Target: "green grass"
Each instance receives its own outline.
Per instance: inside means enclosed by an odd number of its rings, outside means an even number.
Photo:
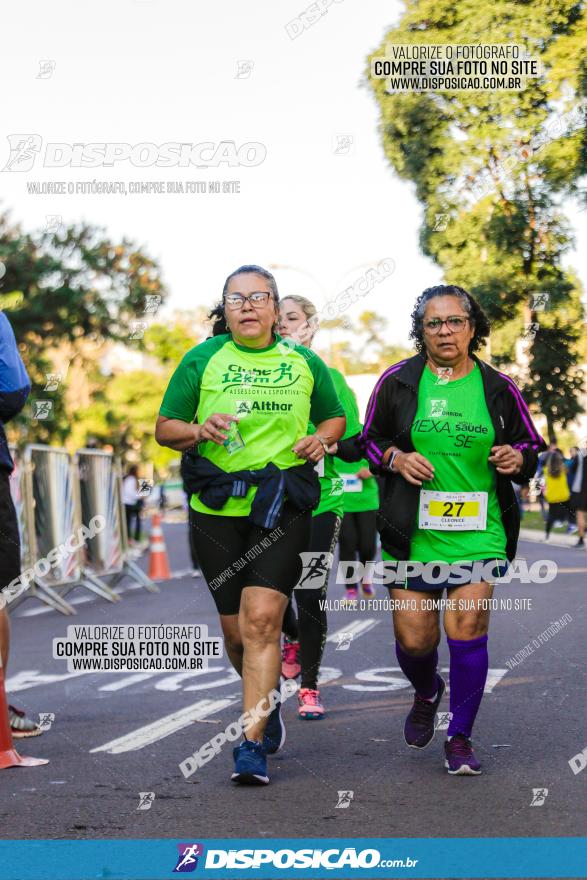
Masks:
[[[522,528],[525,528],[537,530],[544,532],[545,528],[541,513],[539,510],[533,510],[531,511],[524,511],[524,515],[521,524]],[[567,524],[565,523],[563,527],[552,528],[551,533],[560,534],[566,534]]]

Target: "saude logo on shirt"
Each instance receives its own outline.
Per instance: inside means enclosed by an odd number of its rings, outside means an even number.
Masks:
[[[489,431],[486,425],[471,422],[463,418],[463,413],[458,410],[447,410],[448,400],[444,399],[429,399],[428,404],[429,417],[416,419],[412,427],[414,432],[418,434],[441,434],[453,439],[455,448],[470,448],[476,436],[487,435]]]
[[[227,370],[222,377],[222,385],[229,386],[239,385],[246,386],[254,386],[263,385],[273,387],[288,387],[296,383],[301,375],[293,370],[293,364],[282,361],[278,367],[265,369],[257,368],[252,368],[236,363],[229,364]]]

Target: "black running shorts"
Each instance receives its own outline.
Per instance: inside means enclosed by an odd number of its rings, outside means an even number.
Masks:
[[[254,526],[248,517],[212,515],[191,510],[191,541],[219,614],[224,615],[238,615],[242,590],[248,586],[261,586],[271,588],[290,598],[302,572],[302,563],[299,553],[309,550],[312,518],[311,511],[301,512],[286,502],[278,525],[272,530]]]

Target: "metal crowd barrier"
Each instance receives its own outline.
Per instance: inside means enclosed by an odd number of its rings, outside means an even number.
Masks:
[[[120,597],[112,588],[125,576],[129,576],[154,593],[159,589],[128,556],[129,552],[121,493],[121,474],[119,462],[109,453],[90,449],[79,450],[73,461],[67,450],[32,443],[26,447],[22,459],[15,457],[15,470],[11,478],[11,491],[17,513],[21,542],[21,565],[23,573],[46,559],[42,572],[35,571],[27,588],[9,602],[9,610],[27,598],[34,597],[65,614],[76,614],[75,609],[64,597],[73,589],[81,585],[109,601],[119,601]],[[83,543],[78,538],[82,524],[87,527],[98,513],[106,519],[105,527]],[[59,547],[59,557],[55,562],[50,556]],[[112,575],[112,583],[107,583],[102,579]],[[72,542],[75,546],[69,550],[68,541],[76,536]]]
[[[87,527],[95,515],[100,514],[106,518],[106,527],[86,542],[86,570],[101,578],[111,576],[108,589],[118,598],[112,588],[126,576],[131,577],[151,592],[159,592],[156,585],[129,556],[129,549],[125,514],[122,501],[122,475],[120,461],[108,452],[91,449],[80,449],[75,455],[74,459],[79,477],[81,516],[83,524]]]

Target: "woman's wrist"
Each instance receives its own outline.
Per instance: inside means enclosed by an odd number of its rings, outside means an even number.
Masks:
[[[392,446],[385,451],[383,455],[382,465],[384,469],[391,470],[391,465],[392,459],[397,458],[396,452],[398,454],[401,450],[394,446]]]
[[[320,442],[326,455],[328,452],[329,447],[332,445],[332,441],[328,442],[324,437],[317,433],[314,435],[319,442]]]
[[[403,455],[403,452],[399,450],[394,450],[390,456],[389,465],[388,464],[389,470],[393,473],[398,473],[398,461],[400,456]]]

